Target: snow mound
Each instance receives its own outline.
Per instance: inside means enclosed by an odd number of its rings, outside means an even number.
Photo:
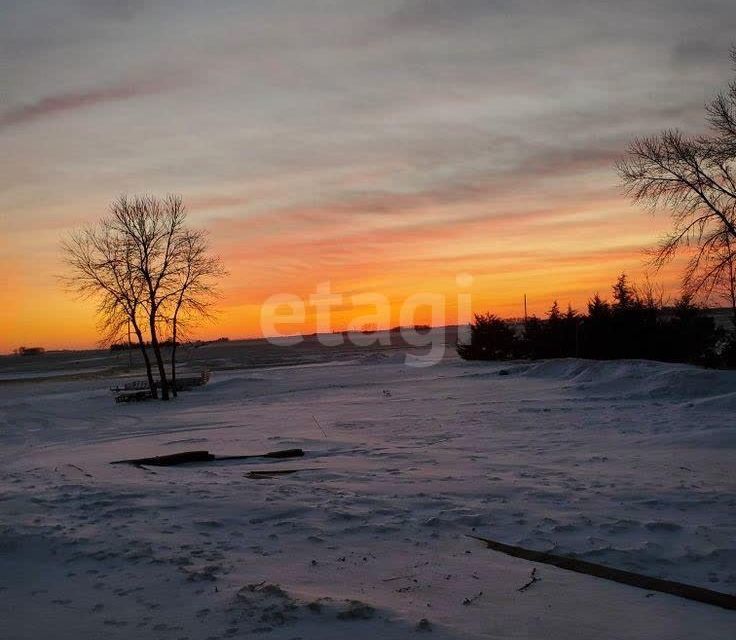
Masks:
[[[535,378],[568,380],[574,389],[600,394],[632,399],[645,398],[682,401],[706,400],[710,402],[723,403],[724,408],[733,408],[736,404],[736,372],[705,369],[690,365],[639,360],[595,361],[579,359],[560,359],[542,362],[531,366],[523,375]]]
[[[406,360],[406,353],[402,351],[394,351],[390,352],[373,352],[360,357],[359,362],[366,365],[381,364],[405,364]]]

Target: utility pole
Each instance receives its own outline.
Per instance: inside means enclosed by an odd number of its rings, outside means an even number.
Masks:
[[[524,321],[525,325],[526,325],[528,321],[527,304],[527,296],[528,295],[524,294]]]

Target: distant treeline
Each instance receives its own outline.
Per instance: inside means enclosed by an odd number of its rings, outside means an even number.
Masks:
[[[125,342],[110,344],[110,351],[125,351],[131,349],[133,350],[140,349],[140,346],[138,342],[129,344],[130,343]],[[169,339],[170,340],[159,341],[159,347],[169,347],[173,346],[173,341]],[[151,341],[147,341],[144,343],[146,347],[151,347]],[[177,341],[177,345],[178,347],[181,343]]]
[[[390,333],[399,333],[405,331],[413,331],[421,333],[427,333],[431,331],[432,327],[427,324],[416,324],[404,326],[399,325],[392,327],[387,331]],[[347,335],[351,333],[360,333],[368,335],[385,331],[384,329],[381,329],[374,325],[367,325],[360,328],[340,330],[333,331],[332,333],[336,335]],[[309,336],[314,336],[318,335],[317,333],[313,333]]]
[[[713,317],[686,297],[668,306],[649,289],[643,293],[631,285],[623,274],[613,287],[613,302],[608,302],[596,294],[588,303],[587,314],[579,313],[570,307],[563,313],[555,301],[545,320],[531,317],[519,325],[499,318],[492,314],[477,314],[470,328],[471,334],[469,344],[458,344],[457,351],[462,358],[470,360],[495,360],[576,357],[595,359],[641,358],[661,361],[690,363],[713,367],[736,368],[736,330],[718,327]]]
[[[209,344],[224,343],[229,342],[229,337],[221,337],[216,339],[207,341],[197,341],[185,343],[179,341],[175,342],[177,346],[181,346],[182,344],[186,344],[197,347]],[[132,344],[125,342],[115,343],[110,346],[110,351],[125,351],[129,349],[138,349],[141,347],[137,342]],[[159,342],[160,347],[172,347],[174,343],[172,339],[167,339]],[[150,348],[151,344],[150,341],[145,341],[145,346]]]

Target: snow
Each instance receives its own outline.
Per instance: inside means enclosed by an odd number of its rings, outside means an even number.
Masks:
[[[68,377],[82,374],[99,373],[108,370],[104,367],[99,367],[95,368],[67,369],[60,371],[15,372],[11,373],[0,373],[0,382],[13,382],[27,380]]]
[[[437,367],[409,368],[397,353],[375,350],[332,363],[327,354],[313,365],[213,371],[211,384],[169,403],[113,404],[109,379],[21,380],[0,386],[0,617],[2,638],[224,638],[251,635],[280,639],[459,638],[727,638],[736,633],[736,613],[497,554],[466,535],[472,534],[732,593],[736,592],[736,486],[734,473],[736,373],[644,361],[596,362],[577,360],[506,364],[462,362],[450,353]],[[256,453],[296,447],[307,450],[305,458],[267,462],[260,460],[148,469],[108,465],[111,460],[203,448],[220,455]],[[295,474],[253,479],[248,471],[298,468]],[[521,593],[534,567],[540,580]]]

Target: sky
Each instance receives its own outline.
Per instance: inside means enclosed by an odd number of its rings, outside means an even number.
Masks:
[[[731,0],[623,0],[614,3],[595,0],[209,0],[0,0],[0,353],[21,345],[88,348],[97,341],[93,304],[70,295],[62,285],[61,240],[70,230],[100,218],[120,193],[182,194],[193,226],[209,230],[212,249],[222,257],[230,273],[222,280],[219,321],[200,330],[201,337],[260,335],[260,307],[272,293],[308,297],[323,282],[347,299],[334,314],[334,329],[352,324],[350,296],[375,292],[390,298],[393,323],[404,300],[415,292],[441,293],[447,299],[447,322],[452,322],[458,274],[471,274],[473,309],[519,317],[525,292],[532,312],[543,314],[554,299],[580,307],[595,290],[607,296],[618,272],[644,278],[645,251],[667,227],[666,215],[652,216],[625,199],[613,166],[633,137],[675,126],[696,133],[704,129],[703,106],[732,75],[728,53],[736,32],[736,8]],[[667,292],[677,292],[676,266],[658,275]]]

